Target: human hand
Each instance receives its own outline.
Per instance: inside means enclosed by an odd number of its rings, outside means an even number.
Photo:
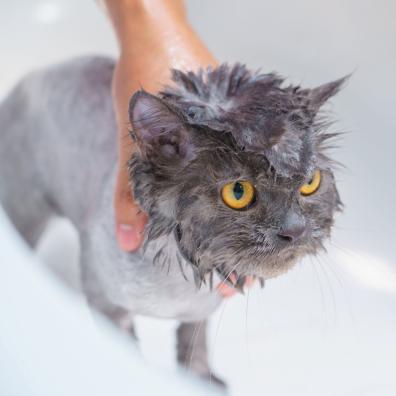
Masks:
[[[132,194],[132,190],[126,165],[132,154],[134,149],[133,143],[129,135],[127,119],[129,100],[132,92],[136,91],[135,80],[131,79],[131,72],[133,64],[136,61],[128,56],[121,54],[114,71],[113,82],[113,97],[118,128],[119,150],[119,158],[117,168],[117,176],[113,203],[114,207],[116,230],[116,237],[120,248],[125,251],[133,251],[139,248],[142,242],[143,238],[144,227],[147,221],[147,215],[142,211],[134,200]]]
[[[114,200],[116,235],[120,248],[126,251],[136,250],[142,242],[144,227],[147,221],[147,217],[133,200],[126,164],[135,149],[128,133],[128,113],[129,101],[134,92],[142,88],[149,92],[155,93],[159,91],[163,85],[170,83],[170,69],[193,70],[209,66],[216,66],[216,60],[202,42],[188,23],[183,0],[104,0],[104,4],[114,27],[120,46],[120,55],[114,72],[113,87],[113,93],[119,140],[119,155],[118,172]],[[231,297],[236,293],[236,289],[222,281],[217,287],[217,291],[224,297]],[[245,286],[250,287],[253,283],[253,278],[247,277]],[[235,283],[231,275],[230,280],[231,284]]]
[[[196,34],[187,21],[183,0],[105,0],[104,4],[114,27],[120,46],[120,55],[114,72],[113,85],[113,93],[119,140],[119,158],[117,179],[114,198],[114,203],[117,240],[120,248],[126,251],[136,250],[142,244],[144,227],[147,221],[147,217],[133,200],[126,164],[135,149],[128,133],[128,113],[129,101],[134,92],[142,88],[149,92],[155,93],[159,91],[163,85],[170,83],[170,69],[193,70],[209,66],[216,66],[217,62]],[[222,281],[217,287],[217,291],[224,297],[231,297],[236,293],[236,289]],[[244,286],[249,287],[253,284],[253,278],[248,277]],[[236,280],[230,279],[231,285]]]
[[[114,204],[117,242],[122,250],[129,251],[137,250],[142,242],[144,227],[147,221],[147,217],[133,200],[126,164],[133,152],[134,147],[128,132],[128,107],[130,98],[136,90],[143,88],[147,91],[154,93],[158,92],[164,84],[170,83],[170,69],[175,68],[187,70],[192,70],[217,64],[215,60],[188,23],[185,12],[183,0],[106,0],[104,4],[114,27],[120,46],[120,55],[114,72],[113,87],[114,106],[118,128],[119,154],[118,172],[114,198]]]

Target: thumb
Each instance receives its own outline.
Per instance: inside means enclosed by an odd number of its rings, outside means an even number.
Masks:
[[[115,218],[116,228],[116,236],[119,247],[125,251],[133,251],[139,249],[144,237],[144,227],[147,222],[147,216],[133,200],[127,177],[125,181],[124,176],[118,175],[114,199]]]

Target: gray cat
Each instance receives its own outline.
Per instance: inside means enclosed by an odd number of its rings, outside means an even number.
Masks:
[[[50,217],[59,215],[68,217],[78,230],[81,244],[81,267],[83,288],[89,302],[121,327],[133,334],[133,316],[137,314],[180,320],[178,332],[178,361],[202,376],[209,376],[205,336],[205,321],[222,301],[212,285],[234,281],[236,288],[242,288],[247,275],[263,280],[282,274],[304,255],[317,253],[330,233],[334,214],[341,206],[332,171],[333,161],[325,154],[329,139],[334,137],[318,114],[322,105],[341,88],[344,78],[310,90],[286,85],[278,75],[253,73],[240,64],[195,73],[173,72],[174,86],[165,88],[157,97],[141,91],[134,95],[130,104],[131,135],[139,149],[128,164],[135,198],[149,216],[144,245],[137,253],[126,253],[118,249],[114,235],[113,196],[117,158],[116,129],[111,96],[111,84],[114,62],[107,58],[92,57],[75,60],[33,73],[22,80],[0,106],[0,201],[16,227],[31,246],[35,245]],[[194,337],[196,344],[193,355],[191,343]]]

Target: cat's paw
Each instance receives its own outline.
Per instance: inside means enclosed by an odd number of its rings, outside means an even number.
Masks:
[[[228,387],[225,381],[220,378],[216,375],[212,373],[208,373],[204,375],[201,375],[201,378],[213,385],[219,388],[225,392],[226,390],[227,392]]]

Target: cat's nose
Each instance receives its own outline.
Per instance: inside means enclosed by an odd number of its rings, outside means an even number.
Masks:
[[[303,226],[299,226],[297,227],[293,227],[281,230],[278,234],[277,234],[279,238],[288,242],[295,242],[300,239],[303,235],[307,227]]]
[[[290,211],[286,215],[283,225],[277,234],[279,238],[287,242],[295,242],[299,240],[304,234],[306,230],[306,224],[305,220],[302,216]]]

